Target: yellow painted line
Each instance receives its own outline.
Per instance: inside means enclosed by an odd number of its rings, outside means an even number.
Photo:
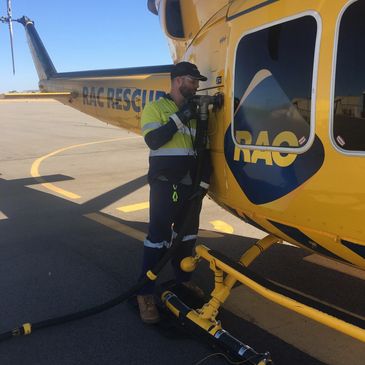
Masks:
[[[83,215],[92,220],[108,227],[116,231],[124,234],[142,242],[143,242],[146,236],[146,232],[141,231],[124,224],[118,221],[103,214],[95,212],[94,213],[90,213]],[[212,231],[199,230],[198,236],[206,238],[217,238],[224,237],[217,233]]]
[[[1,210],[0,213],[0,220],[5,220],[9,218],[5,215],[5,212],[4,214]]]
[[[213,226],[215,230],[225,233],[229,233],[230,234],[234,232],[234,230],[232,226],[228,224],[223,221],[219,220],[213,220],[215,221],[210,221],[210,222]]]
[[[149,202],[143,202],[141,203],[130,205],[118,207],[117,210],[127,213],[141,210],[148,209],[149,207]]]
[[[31,167],[31,176],[41,183],[43,187],[47,188],[49,190],[67,198],[76,200],[82,198],[79,195],[58,187],[51,183],[46,183],[45,180],[40,177],[39,168],[41,163],[45,160],[62,152],[73,149],[87,146],[97,144],[112,142],[131,139],[138,138],[142,137],[137,136],[135,137],[123,137],[92,142],[74,145],[66,147],[59,149],[41,157],[34,161]]]
[[[353,277],[363,280],[365,280],[365,271],[330,259],[314,254],[304,258],[305,261],[310,262],[329,269],[334,270]]]
[[[146,232],[141,231],[124,224],[118,221],[103,214],[95,212],[94,213],[90,213],[83,215],[92,220],[108,227],[116,231],[124,234],[142,242],[143,242],[146,236]],[[200,237],[215,238],[224,237],[215,232],[209,231],[199,230],[198,236]]]
[[[142,242],[143,242],[146,236],[146,233],[131,227],[115,220],[102,214],[98,213],[89,213],[84,216],[92,220],[108,227],[116,231],[126,235]]]

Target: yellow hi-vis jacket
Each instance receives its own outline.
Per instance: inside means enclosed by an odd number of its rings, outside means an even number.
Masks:
[[[196,153],[194,149],[194,144],[196,133],[196,127],[197,123],[195,119],[190,120],[187,126],[183,124],[174,118],[174,114],[178,111],[178,107],[169,95],[165,96],[153,102],[147,104],[142,112],[141,125],[142,132],[146,142],[150,149],[148,178],[150,183],[155,178],[163,177],[172,182],[177,183],[183,181],[193,181],[196,173],[197,164]],[[204,176],[204,180],[208,184],[210,171],[206,173],[208,176]],[[153,144],[150,138],[153,134]],[[152,131],[153,133],[149,136]]]

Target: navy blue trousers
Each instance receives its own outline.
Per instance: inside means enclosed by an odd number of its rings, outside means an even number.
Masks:
[[[181,184],[173,184],[167,181],[153,180],[150,185],[150,220],[148,234],[144,242],[144,248],[141,278],[159,261],[171,243],[172,239],[179,231],[186,217],[188,204],[188,199],[192,194],[192,186]],[[196,211],[192,214],[188,228],[184,235],[183,241],[176,255],[171,261],[177,283],[185,282],[190,280],[191,273],[187,273],[181,270],[180,263],[184,257],[191,256],[194,247],[199,226],[199,217],[201,209],[201,202],[197,206]],[[155,283],[151,281],[145,287],[140,290],[140,294],[153,294]]]

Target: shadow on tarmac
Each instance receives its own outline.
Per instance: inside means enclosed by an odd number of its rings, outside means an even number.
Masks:
[[[0,209],[8,218],[0,220],[0,288],[1,292],[0,311],[3,315],[0,322],[0,332],[4,332],[22,323],[28,322],[32,323],[88,308],[114,298],[135,282],[138,276],[142,251],[142,243],[87,218],[85,214],[99,211],[147,184],[146,176],[141,176],[83,204],[79,204],[31,188],[40,182],[34,178],[11,180],[0,179]],[[134,308],[122,305],[94,317],[41,331],[28,337],[15,339],[0,344],[0,364],[160,364],[193,364],[211,352],[187,336],[176,333],[176,342],[170,327],[165,325],[155,328],[142,325]],[[268,350],[272,353],[276,365],[294,363],[298,365],[316,365],[321,363],[261,329],[223,309],[219,315],[225,328],[261,353]],[[222,238],[203,238],[205,244],[233,258],[238,258],[255,240],[245,237],[223,234]],[[206,264],[198,268],[196,275],[197,282],[207,291],[211,289],[212,276]],[[116,221],[144,232],[148,229],[146,223],[126,221],[120,218],[111,217]],[[73,178],[63,175],[41,176],[47,182],[65,181]],[[162,274],[162,280],[169,280],[171,273],[168,267]],[[211,359],[206,364],[223,364],[225,360]],[[275,256],[278,260],[283,251],[277,247]],[[260,265],[260,258],[254,269]]]

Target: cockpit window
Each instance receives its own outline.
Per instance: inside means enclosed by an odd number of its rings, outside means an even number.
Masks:
[[[180,4],[180,0],[166,0],[166,10],[165,14],[166,18],[166,28],[169,35],[175,38],[184,38],[185,35],[184,32],[182,17]]]
[[[340,23],[338,43],[335,82],[335,88],[333,104],[333,138],[334,142],[339,148],[350,152],[365,151],[365,49],[364,45],[365,23],[365,1],[357,1],[349,6],[344,12]]]
[[[304,149],[314,135],[312,116],[312,108],[314,63],[317,34],[317,21],[312,15],[306,15],[245,35],[239,42],[236,53],[234,84],[234,109],[232,134],[237,144],[243,147],[250,146],[256,146],[261,149],[276,150],[288,150],[299,151]]]

